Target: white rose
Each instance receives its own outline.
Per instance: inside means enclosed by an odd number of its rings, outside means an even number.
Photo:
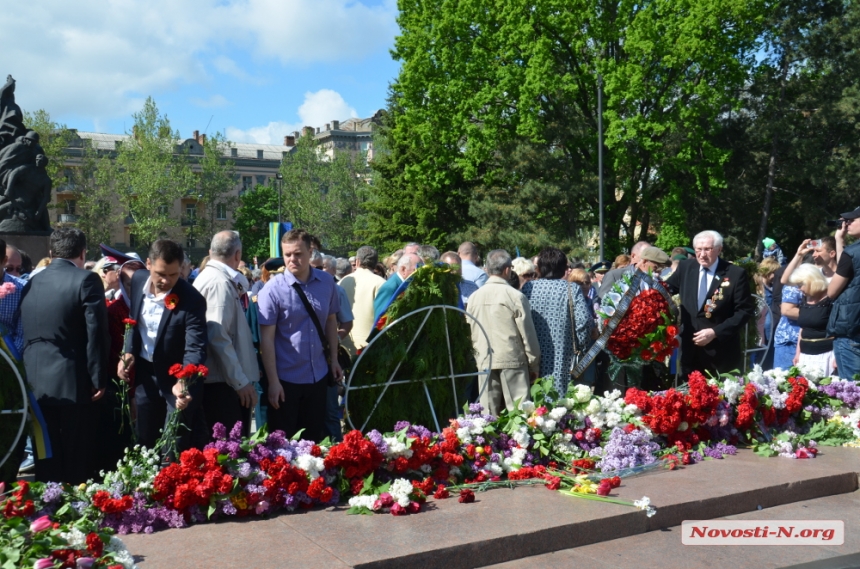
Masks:
[[[535,410],[535,406],[533,402],[529,401],[522,401],[520,405],[520,409],[525,413],[527,414],[531,414]]]

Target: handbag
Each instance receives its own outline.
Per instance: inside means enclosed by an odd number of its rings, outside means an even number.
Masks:
[[[330,387],[338,385],[338,383],[331,372],[330,349],[330,345],[326,337],[320,322],[314,310],[298,282],[291,285],[295,290],[306,310],[310,316],[317,330],[322,346],[326,360],[329,366],[329,380],[328,384]],[[341,349],[349,359],[349,355],[345,348],[339,344],[337,358],[339,364],[343,370]]]
[[[574,356],[571,363],[569,373],[572,377],[577,378],[573,373],[582,355],[582,351],[578,345],[576,329],[576,321],[573,296],[571,287],[572,283],[568,282],[568,297],[569,301],[568,305],[570,316],[572,337],[573,351]]]

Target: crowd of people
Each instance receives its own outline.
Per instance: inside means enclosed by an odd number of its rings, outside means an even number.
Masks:
[[[433,246],[410,242],[381,261],[375,248],[362,245],[350,259],[327,256],[316,238],[301,229],[290,230],[281,239],[283,257],[245,264],[239,233],[224,230],[213,237],[207,259],[194,268],[178,243],[164,238],[153,243],[145,260],[102,246],[103,256],[88,269],[86,236],[75,228],[61,228],[51,234],[51,256],[39,269],[29,266],[20,251],[0,241],[0,251],[5,251],[0,319],[15,350],[22,355],[27,378],[43,414],[54,454],[35,460],[35,479],[81,482],[114,465],[133,434],[142,445],[154,446],[167,422],[178,412],[181,424],[175,446],[179,450],[206,445],[215,422],[249,431],[252,422],[313,440],[340,439],[343,429],[340,402],[344,373],[404,283],[426,264],[444,263],[458,273],[460,304],[471,314],[472,338],[480,374],[475,396],[492,415],[526,398],[535,378],[553,376],[557,391],[564,394],[570,381],[599,387],[603,374],[594,363],[576,378],[570,374],[598,337],[602,325],[597,315],[601,300],[624,275],[640,271],[659,276],[678,299],[681,329],[680,374],[699,371],[725,372],[742,368],[741,328],[756,314],[747,270],[722,258],[723,237],[713,230],[697,234],[690,245],[666,252],[645,241],[637,242],[626,256],[586,267],[550,246],[532,258],[515,257],[501,249],[490,251],[484,260],[473,242],[442,254]],[[754,285],[771,306],[758,323],[773,359],[761,364],[785,368],[800,362],[849,379],[860,372],[860,242],[846,243],[860,236],[860,208],[842,215],[835,236],[802,242],[791,260],[768,254],[757,268]],[[201,379],[177,382],[178,369],[191,365]],[[128,417],[117,410],[127,398],[131,401]]]

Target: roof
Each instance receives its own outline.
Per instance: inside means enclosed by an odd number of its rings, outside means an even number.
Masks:
[[[244,143],[229,143],[231,145],[222,147],[222,156],[249,159],[258,159],[258,151],[263,150],[262,160],[279,160],[283,159],[283,153],[291,151],[294,147],[290,146]],[[116,149],[116,143],[130,139],[131,135],[88,132],[76,131],[77,136],[81,139],[89,139],[94,148],[99,150],[112,151]],[[198,141],[193,138],[188,138],[183,140],[176,140],[177,145],[187,146],[190,154],[201,154],[202,150]],[[232,156],[231,149],[236,149],[236,155]]]

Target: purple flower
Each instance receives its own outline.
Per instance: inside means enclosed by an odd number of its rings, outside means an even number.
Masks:
[[[229,434],[230,441],[236,441],[238,442],[242,440],[242,428],[243,424],[241,421],[237,421],[234,425]]]
[[[58,501],[63,497],[64,492],[61,484],[54,482],[48,482],[45,487],[42,497],[42,502],[50,504]]]
[[[623,429],[617,427],[612,430],[609,441],[604,448],[598,447],[590,451],[590,456],[601,459],[596,466],[604,472],[610,472],[652,463],[656,460],[654,453],[659,450],[659,445],[651,440],[646,432],[642,430],[635,430],[625,434]]]
[[[378,431],[374,429],[367,434],[367,439],[375,445],[380,452],[384,455],[388,452],[388,448],[387,444],[383,441],[383,435]]]
[[[473,403],[469,404],[469,412],[472,414],[480,414],[483,410],[483,406],[479,403]]]
[[[225,439],[227,434],[226,431],[226,427],[220,423],[216,423],[213,427],[212,431],[213,433],[213,438],[217,440],[221,440]]]
[[[829,385],[821,386],[820,389],[830,397],[841,400],[848,408],[855,409],[860,407],[860,385],[856,382],[851,380],[835,379]]]

